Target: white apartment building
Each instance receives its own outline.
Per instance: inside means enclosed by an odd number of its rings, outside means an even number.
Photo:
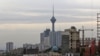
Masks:
[[[49,38],[50,29],[46,29],[43,33],[40,34],[40,40],[39,51],[43,51],[49,48],[50,48],[50,38],[49,40],[50,36]]]

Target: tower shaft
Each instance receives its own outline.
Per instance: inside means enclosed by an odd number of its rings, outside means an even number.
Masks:
[[[52,32],[55,32],[55,25],[56,24],[52,23]]]

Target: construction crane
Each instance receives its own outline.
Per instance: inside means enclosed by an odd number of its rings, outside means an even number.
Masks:
[[[82,31],[82,44],[84,47],[84,32],[87,31],[93,31],[93,29],[84,29],[84,26],[82,26],[82,29],[79,29],[79,32]]]

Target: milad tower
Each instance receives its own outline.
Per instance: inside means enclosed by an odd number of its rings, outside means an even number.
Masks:
[[[52,50],[54,51],[58,49],[57,44],[56,46],[56,41],[55,30],[55,26],[56,18],[54,16],[54,5],[53,8],[53,15],[51,19],[52,27],[52,31],[53,43]]]

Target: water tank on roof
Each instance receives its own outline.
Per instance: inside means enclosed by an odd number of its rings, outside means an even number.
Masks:
[[[76,29],[76,27],[74,26],[72,26],[71,29]]]
[[[74,26],[72,26],[71,29],[71,31],[76,31],[76,27]]]

